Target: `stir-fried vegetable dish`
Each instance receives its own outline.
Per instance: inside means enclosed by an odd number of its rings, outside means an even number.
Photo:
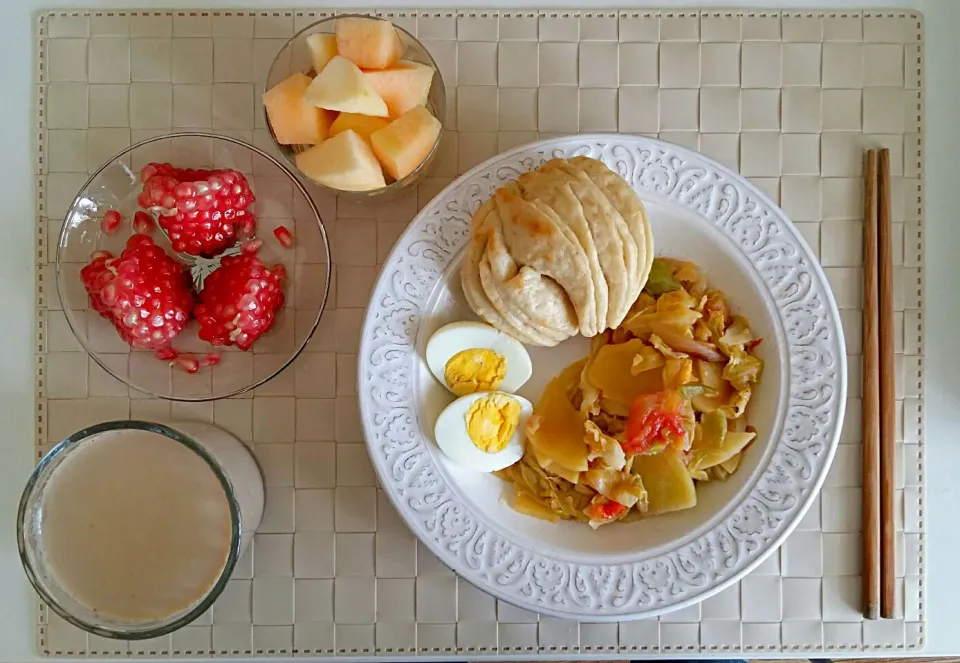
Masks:
[[[667,513],[696,506],[696,482],[724,479],[737,470],[744,450],[757,435],[746,423],[745,412],[753,390],[760,378],[764,362],[753,353],[762,340],[753,336],[746,319],[731,313],[723,293],[710,289],[699,269],[691,263],[661,257],[655,260],[645,287],[621,325],[592,338],[589,356],[567,367],[548,384],[526,425],[527,448],[521,460],[496,474],[511,484],[510,502],[517,511],[546,520],[568,519],[586,522],[595,528],[611,522]]]

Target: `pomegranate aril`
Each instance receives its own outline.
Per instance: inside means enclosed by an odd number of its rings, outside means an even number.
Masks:
[[[108,210],[102,219],[101,228],[104,233],[110,235],[116,231],[122,220],[120,213],[115,210]]]
[[[140,173],[140,177],[141,181],[145,183],[157,173],[156,164],[151,163],[143,167]]]
[[[274,230],[274,234],[278,241],[286,248],[291,248],[294,244],[294,237],[290,231],[285,226],[281,225]]]
[[[141,211],[137,211],[134,217],[133,224],[134,233],[147,235],[152,234],[155,224],[152,218],[145,212]]]
[[[245,255],[255,255],[259,251],[263,244],[263,240],[259,239],[255,239],[246,241],[241,244],[241,252]]]
[[[177,358],[178,354],[171,346],[165,346],[167,347],[162,347],[155,350],[154,354],[158,360],[171,361]]]
[[[185,372],[192,374],[197,372],[201,366],[195,355],[188,353],[178,355],[172,363]]]
[[[220,354],[214,353],[208,353],[202,357],[200,362],[202,366],[207,367],[211,367],[216,365],[220,362],[221,358]]]
[[[256,221],[252,216],[249,218],[245,218],[241,224],[238,236],[242,238],[250,238],[254,236],[256,229]]]

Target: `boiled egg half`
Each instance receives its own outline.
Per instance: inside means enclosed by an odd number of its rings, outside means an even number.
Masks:
[[[453,461],[468,468],[484,472],[492,472],[503,469],[519,461],[523,455],[526,423],[533,410],[532,404],[522,397],[498,391],[473,393],[459,398],[444,409],[438,418],[435,427],[435,436],[439,447]]]
[[[499,391],[513,393],[529,379],[532,373],[532,363],[526,350],[520,342],[491,326],[482,323],[465,321],[447,324],[435,332],[427,343],[425,355],[427,365],[434,376],[453,393],[459,396],[485,391]]]

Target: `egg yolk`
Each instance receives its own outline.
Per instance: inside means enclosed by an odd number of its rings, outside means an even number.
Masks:
[[[458,396],[463,396],[479,391],[489,391],[496,390],[505,377],[507,368],[506,358],[491,350],[480,348],[471,348],[459,352],[449,359],[445,366],[444,377],[450,389]]]
[[[507,446],[517,427],[521,410],[520,403],[515,399],[504,394],[495,393],[483,396],[470,405],[465,416],[467,432],[470,439],[477,448],[488,453],[496,453],[501,451]]]

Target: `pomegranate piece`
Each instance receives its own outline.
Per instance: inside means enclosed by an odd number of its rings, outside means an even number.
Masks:
[[[259,252],[260,249],[263,245],[263,240],[259,239],[254,239],[252,240],[244,241],[241,245],[241,252],[245,255],[254,255]]]
[[[255,341],[273,326],[276,312],[285,303],[282,285],[286,273],[283,266],[268,267],[256,256],[248,255],[224,256],[219,267],[207,277],[199,296],[200,302],[193,312],[200,325],[199,337],[216,346],[235,345],[242,350],[249,350]]]
[[[104,233],[111,236],[118,228],[122,220],[121,214],[115,210],[108,210],[104,216],[101,223],[101,228]]]
[[[174,359],[173,364],[185,372],[192,374],[198,372],[200,364],[196,356],[190,353],[184,353],[179,355]]]
[[[122,339],[134,348],[157,350],[169,347],[170,343],[182,330],[188,321],[194,304],[189,273],[185,267],[169,256],[146,235],[134,234],[129,238],[122,254],[118,258],[105,251],[95,253],[91,262],[81,269],[81,279],[89,296],[91,307],[114,325]]]
[[[134,216],[133,223],[133,229],[135,233],[148,235],[152,233],[155,227],[155,224],[152,218],[145,212],[141,211],[137,211]]]
[[[209,257],[216,256],[235,243],[239,229],[256,228],[252,208],[255,198],[244,175],[235,170],[197,170],[176,168],[168,163],[150,163],[142,169],[140,175],[143,186],[137,200],[139,205],[154,212],[162,229],[166,232],[175,251]]]
[[[286,248],[291,248],[294,244],[294,237],[290,230],[282,225],[274,229],[274,234],[278,241]]]
[[[200,358],[200,365],[204,367],[211,367],[216,365],[220,363],[221,357],[218,353],[209,353]]]

